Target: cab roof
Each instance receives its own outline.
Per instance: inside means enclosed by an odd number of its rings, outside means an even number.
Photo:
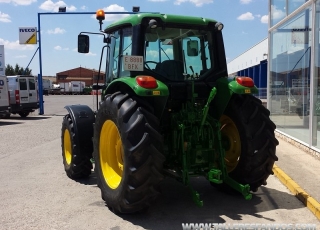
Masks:
[[[150,18],[159,19],[164,23],[173,23],[191,25],[206,26],[210,23],[216,23],[217,21],[213,19],[211,19],[199,17],[180,15],[163,14],[157,13],[137,13],[139,14],[134,14],[126,17],[115,22],[107,26],[104,32],[108,33],[116,29],[125,25],[130,26],[134,26],[140,24],[144,18]]]

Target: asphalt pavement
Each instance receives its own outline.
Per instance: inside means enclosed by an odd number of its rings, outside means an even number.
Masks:
[[[315,224],[320,230],[320,222],[310,208],[306,207],[281,181],[277,176],[283,176],[292,188],[292,179],[311,197],[319,201],[320,163],[318,159],[279,139],[280,145],[276,148],[279,159],[275,164],[280,168],[273,168],[277,175],[272,175],[267,179],[268,184],[259,188],[251,200],[247,201],[241,195],[227,194],[219,191],[210,185],[205,178],[192,178],[192,184],[199,193],[204,202],[204,206],[199,208],[192,200],[189,190],[180,183],[168,177],[161,186],[162,193],[147,212],[134,215],[116,215],[109,210],[101,198],[100,191],[96,184],[94,172],[88,179],[75,181],[68,178],[64,172],[61,153],[61,130],[62,116],[67,113],[63,106],[70,104],[86,104],[93,108],[95,107],[95,98],[91,96],[53,96],[44,96],[44,115],[39,115],[35,112],[25,119],[15,115],[7,120],[0,120],[0,230],[60,229],[104,229],[119,230],[140,229],[171,230],[182,229],[182,223],[259,223],[263,224],[272,223],[302,223]]]

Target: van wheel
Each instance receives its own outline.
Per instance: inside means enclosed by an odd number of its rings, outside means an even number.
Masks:
[[[29,112],[20,112],[18,113],[22,118],[23,116],[23,118],[28,116],[29,114]]]
[[[11,114],[9,113],[5,113],[4,117],[2,118],[6,119],[9,119]]]

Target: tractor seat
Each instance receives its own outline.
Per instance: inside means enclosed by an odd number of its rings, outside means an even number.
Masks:
[[[175,60],[166,60],[161,63],[159,63],[156,65],[155,72],[156,72],[162,75],[171,80],[179,81],[183,81],[184,79],[183,71],[184,72],[183,64],[181,61]]]

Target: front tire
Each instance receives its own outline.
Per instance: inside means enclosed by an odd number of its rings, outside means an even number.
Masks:
[[[88,177],[91,173],[92,166],[90,154],[86,149],[80,149],[76,142],[76,134],[74,130],[74,125],[71,118],[70,113],[64,116],[62,124],[61,135],[62,151],[63,163],[65,171],[68,177],[72,179],[79,179]]]
[[[119,92],[112,95],[108,95],[102,103],[96,117],[96,122],[94,132],[94,148],[95,170],[97,177],[98,186],[100,187],[102,198],[113,212],[118,213],[132,213],[144,210],[149,207],[150,203],[158,194],[155,188],[163,178],[161,171],[163,166],[164,158],[161,152],[162,142],[162,137],[157,130],[158,126],[158,119],[150,112],[138,105],[138,103],[127,95]]]
[[[231,99],[220,121],[221,123],[221,132],[225,150],[225,163],[230,177],[243,184],[249,184],[252,191],[256,191],[261,185],[267,185],[266,181],[270,174],[273,174],[272,170],[274,162],[278,160],[276,153],[276,147],[279,143],[275,136],[274,131],[276,127],[269,117],[271,113],[262,104],[260,100],[251,95],[238,95],[234,94]]]

